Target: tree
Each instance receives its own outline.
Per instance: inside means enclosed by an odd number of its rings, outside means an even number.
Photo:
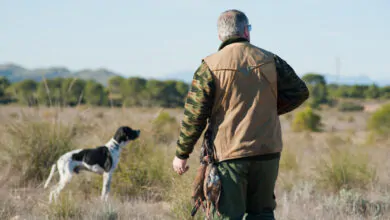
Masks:
[[[145,92],[147,81],[145,79],[137,77],[131,77],[125,80],[124,80],[121,86],[121,92],[123,99],[124,104],[131,106],[137,106],[142,105],[142,103],[145,97]]]
[[[146,92],[145,96],[149,103],[148,104],[148,105],[153,106],[165,106],[166,104],[164,90],[165,86],[163,82],[158,80],[148,80],[146,84]]]
[[[368,87],[367,85],[352,85],[354,86],[350,87],[349,97],[361,99],[364,99],[365,97],[366,89],[367,91]]]
[[[378,86],[375,84],[370,85],[367,89],[366,91],[365,89],[365,97],[371,99],[375,99],[379,98],[381,94],[380,95],[380,90]]]
[[[6,94],[6,90],[11,84],[9,80],[5,77],[0,77],[0,99],[4,98],[5,94]]]
[[[185,99],[189,90],[189,85],[181,81],[177,81],[176,84],[176,89],[179,95],[180,102],[178,104],[179,106],[183,106],[184,105]]]
[[[26,105],[31,106],[37,104],[37,100],[35,95],[37,88],[37,84],[35,81],[28,79],[29,80],[24,80],[13,84],[7,89],[12,95],[13,93],[13,97],[17,99],[19,103],[24,104],[28,104]]]
[[[85,97],[84,95],[86,103],[90,104],[91,105],[102,105],[106,104],[107,99],[107,95],[105,91],[103,86],[99,83],[93,80],[88,80],[86,83],[84,91]]]
[[[164,82],[165,86],[164,89],[164,93],[166,94],[165,98],[166,106],[171,107],[183,106],[184,105],[185,97],[188,91],[188,87],[184,86],[182,82],[180,82],[172,80],[168,80]]]
[[[309,89],[310,93],[310,97],[308,102],[310,106],[314,108],[318,107],[321,104],[327,103],[328,101],[328,95],[326,81],[324,77],[322,75],[314,73],[308,73],[302,77],[302,79],[307,85]]]
[[[63,105],[64,103],[64,94],[62,88],[63,81],[66,79],[62,78],[58,77],[59,78],[46,79],[40,82],[38,85],[37,97],[40,103],[43,104],[50,106],[55,105]]]
[[[108,87],[107,87],[109,95],[110,105],[113,106],[121,106],[123,101],[123,99],[121,91],[121,86],[126,79],[124,77],[118,76],[113,76],[115,77],[111,77],[108,81]]]
[[[68,105],[73,106],[77,105],[79,103],[84,103],[84,99],[83,95],[86,82],[85,81],[85,80],[74,78],[67,78],[62,81],[62,83],[61,88],[63,96],[64,105]]]
[[[314,86],[319,84],[326,85],[326,81],[323,75],[318,74],[314,73],[306,73],[302,78],[303,82],[304,80],[306,84]]]
[[[386,99],[390,99],[390,86],[385,86],[381,88],[380,91],[381,97]]]

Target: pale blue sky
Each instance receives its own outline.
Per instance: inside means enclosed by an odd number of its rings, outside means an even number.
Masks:
[[[207,1],[203,0],[191,1],[128,1],[68,0],[64,1],[34,0],[26,1],[0,0],[0,63],[16,63],[28,68],[64,66],[74,71],[86,68],[106,68],[127,76],[136,75],[146,77],[158,77],[176,74],[185,74],[192,75],[200,63],[202,58],[217,50],[220,43],[217,37],[216,20],[222,11],[233,8],[245,11],[252,26],[251,41],[256,45],[280,55],[301,75],[310,71],[333,74],[336,70],[336,56],[341,57],[341,74],[350,76],[357,75],[367,75],[374,80],[390,79],[390,65],[388,51],[390,51],[390,0],[335,0],[235,1],[217,0]]]

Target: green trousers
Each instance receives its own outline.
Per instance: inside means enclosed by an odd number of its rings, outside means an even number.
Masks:
[[[274,192],[275,184],[278,174],[279,166],[279,157],[266,160],[250,159],[237,159],[220,162],[218,165],[218,169],[221,177],[222,187],[219,205],[219,209],[221,216],[218,216],[214,211],[213,215],[213,219],[239,219],[274,220],[274,210],[276,207]]]

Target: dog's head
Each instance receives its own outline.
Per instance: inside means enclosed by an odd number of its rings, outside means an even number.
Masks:
[[[127,126],[122,126],[118,128],[113,138],[118,144],[122,146],[127,145],[127,143],[138,138],[140,134],[140,130],[134,130],[131,128]]]

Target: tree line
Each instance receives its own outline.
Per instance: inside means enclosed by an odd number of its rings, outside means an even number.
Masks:
[[[307,104],[314,108],[316,108],[322,104],[326,104],[331,105],[341,99],[360,100],[366,99],[371,100],[386,99],[390,99],[390,85],[381,87],[375,84],[368,85],[364,85],[358,84],[352,85],[328,84],[325,79],[323,75],[318,74],[314,73],[307,73],[302,78],[308,87],[310,92],[310,96]]]
[[[107,87],[93,80],[87,80],[71,78],[58,78],[46,79],[39,82],[32,80],[27,80],[11,83],[5,78],[0,78],[0,102],[5,104],[14,102],[25,105],[32,106],[38,105],[55,106],[74,106],[82,104],[86,104],[94,106],[136,106],[151,107],[155,106],[166,107],[176,107],[183,106],[189,88],[188,84],[180,81],[170,80],[161,81],[152,79],[148,80],[137,77],[124,78],[124,77],[117,76],[109,79]]]
[[[27,80],[11,83],[4,77],[0,78],[0,103],[9,103],[16,102],[20,104],[31,106],[37,105],[56,106],[75,106],[81,104],[87,104],[95,106],[136,106],[151,107],[155,106],[164,107],[183,107],[188,90],[190,85],[181,81],[146,79],[138,77],[133,77],[125,78],[120,76],[116,76],[109,79],[107,87],[93,80],[87,80],[71,78],[58,78],[46,79],[39,82],[32,80]],[[322,75],[314,73],[307,73],[302,78],[306,83],[310,91],[310,97],[307,104],[314,107],[324,104],[330,104],[336,100],[343,98],[354,99],[390,99],[390,86],[380,87],[374,84],[370,85],[350,85],[328,84]]]

